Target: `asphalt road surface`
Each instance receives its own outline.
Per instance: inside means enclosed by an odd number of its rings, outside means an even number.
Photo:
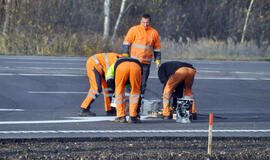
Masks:
[[[92,110],[97,113],[97,117],[79,117],[80,105],[87,94],[89,88],[89,84],[86,72],[85,65],[87,58],[67,57],[48,57],[26,56],[0,56],[0,138],[31,138],[78,137],[153,137],[157,136],[178,137],[204,137],[208,135],[208,117],[209,113],[214,113],[213,137],[270,137],[270,63],[253,61],[252,62],[242,61],[204,61],[200,60],[186,61],[191,63],[197,68],[197,72],[193,88],[194,93],[196,100],[196,107],[198,111],[198,120],[194,121],[190,124],[183,124],[177,123],[173,120],[150,119],[143,117],[143,123],[139,124],[119,124],[114,122],[114,117],[109,117],[105,116],[102,93],[97,99],[93,105]],[[151,71],[145,96],[148,99],[159,99],[162,95],[162,86],[157,77],[154,63],[151,67]]]

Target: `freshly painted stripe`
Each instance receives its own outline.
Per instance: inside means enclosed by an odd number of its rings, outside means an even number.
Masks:
[[[44,133],[42,134],[55,133],[96,133],[208,133],[208,130],[41,130],[37,131],[34,130],[30,131],[0,131],[0,134],[37,134]],[[213,132],[220,133],[256,133],[261,132],[266,133],[270,132],[270,130],[213,130]]]
[[[90,122],[107,121],[114,121],[115,119],[115,117],[113,116],[99,116],[95,117],[64,117],[70,119],[68,120],[49,120],[31,121],[0,121],[0,124],[4,125],[5,124],[44,124],[61,123],[75,123]],[[148,116],[141,116],[141,119],[144,120],[148,120],[147,117]],[[128,116],[127,117],[128,119]]]
[[[0,109],[0,112],[7,111],[25,111],[22,109]]]

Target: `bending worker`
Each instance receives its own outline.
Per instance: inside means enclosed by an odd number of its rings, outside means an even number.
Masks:
[[[140,96],[141,81],[142,69],[141,65],[139,61],[135,59],[127,57],[122,57],[124,58],[119,58],[116,62],[116,63],[111,66],[106,74],[106,80],[108,84],[109,87],[114,88],[115,92],[115,100],[117,111],[117,118],[116,116],[115,122],[119,122],[124,123],[126,122],[125,101],[125,93],[124,88],[126,84],[130,84],[131,88],[131,90],[129,98],[129,117],[130,117],[128,121],[130,123],[140,123],[140,121],[137,117],[137,109]]]
[[[151,60],[152,62],[153,52],[154,54],[154,60],[156,63],[157,70],[160,65],[161,57],[161,47],[159,35],[157,31],[153,28],[150,25],[151,19],[150,15],[146,14],[144,14],[141,19],[140,24],[135,26],[131,27],[125,37],[123,44],[123,56],[127,57],[128,56],[139,60],[142,64],[142,81],[141,92],[141,96],[139,104],[138,113],[140,112],[141,98],[145,97],[144,96],[145,91],[148,78],[150,70]]]
[[[116,60],[120,57],[122,57],[122,55],[115,53],[111,52],[113,53],[102,53],[96,54],[92,56],[87,60],[86,67],[90,84],[90,88],[87,96],[81,105],[81,111],[79,115],[82,116],[96,116],[96,114],[95,113],[90,111],[91,105],[97,97],[102,90],[103,90],[105,109],[106,113],[108,116],[117,114],[116,113],[115,108],[111,108],[111,95],[110,90],[107,86],[107,84],[105,80],[105,74],[109,67],[111,65],[116,62]]]
[[[173,95],[173,99],[174,103],[173,105],[176,105],[177,98],[182,98],[183,96],[183,91],[185,88],[184,94],[184,98],[187,99],[194,100],[194,98],[192,92],[192,87],[196,71],[196,70],[191,64],[183,62],[177,61],[169,61],[171,62],[166,62],[161,65],[158,72],[158,76],[161,83],[164,84],[163,95],[163,118],[166,119],[171,119],[172,117],[171,113],[170,112],[170,100]],[[196,118],[196,112],[195,105],[192,106],[192,110],[191,112],[194,117],[195,120]]]

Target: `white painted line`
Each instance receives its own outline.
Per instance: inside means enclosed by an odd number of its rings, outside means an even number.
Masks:
[[[216,71],[202,70],[198,70],[198,73],[204,73],[202,72],[209,73],[221,73],[221,71]]]
[[[115,119],[115,117],[113,116],[99,116],[95,117],[64,117],[72,120],[50,120],[32,121],[0,121],[0,124],[4,125],[5,124],[44,124],[61,123],[74,123],[91,122],[108,121],[114,121]],[[149,116],[141,116],[141,120],[147,120],[146,118]],[[128,116],[127,117],[128,119]]]
[[[252,81],[253,79],[253,81],[262,80],[269,81],[270,79],[270,78],[246,78],[230,77],[195,77],[195,79],[202,80],[248,80]],[[149,76],[150,79],[158,79],[158,77],[156,76]]]
[[[12,57],[8,57],[0,56],[0,59],[18,60],[37,60],[48,61],[46,60],[51,61],[84,61],[88,59],[86,58],[65,58],[61,57],[57,58],[46,57],[42,56],[38,57],[22,57],[18,56]]]
[[[10,73],[0,73],[0,76],[12,76],[16,74]]]
[[[66,117],[69,118],[73,119],[71,120],[49,120],[33,121],[0,121],[0,124],[4,125],[5,124],[45,124],[62,123],[75,123],[90,122],[107,121],[114,121],[115,119],[115,117],[114,116],[110,116],[102,117],[104,116],[99,116],[97,117]]]
[[[0,134],[37,134],[44,133],[42,134],[55,133],[96,133],[208,133],[208,130],[41,130],[37,131],[0,131]],[[259,133],[257,132],[269,133],[270,131],[270,130],[213,130],[213,132],[220,133]]]
[[[28,91],[29,94],[86,94],[89,92],[70,92],[58,91],[60,92],[54,91]]]
[[[264,75],[269,75],[269,74],[257,72],[242,72],[238,71],[234,71],[229,73],[243,74],[251,74]]]
[[[72,64],[72,65],[76,64],[81,65],[79,64],[84,64],[85,66],[85,63],[74,63],[76,62],[72,63],[67,63],[61,62],[63,63],[59,62],[56,63],[52,62],[34,62],[30,61],[32,62],[11,62],[11,64],[15,64],[13,63],[20,64],[30,64],[28,63],[33,64],[50,64],[50,65],[54,64],[58,65],[56,64],[64,64],[64,65],[68,64]]]
[[[23,111],[25,110],[21,109],[0,109],[0,112],[7,111],[20,111],[18,112]]]
[[[86,77],[87,75],[70,74],[56,74],[52,73],[44,74],[25,74],[21,73],[17,74],[9,73],[0,73],[0,76],[19,76],[17,75],[22,76],[47,76],[58,77],[56,76],[63,77]],[[195,79],[202,80],[241,80],[258,81],[262,80],[266,81],[269,81],[270,79],[270,78],[246,78],[230,77],[197,77],[199,76],[195,77]],[[156,76],[149,76],[150,79],[158,79],[158,77]]]
[[[19,74],[17,75],[24,76],[61,76],[62,78],[62,76],[66,77],[66,76],[70,77],[79,76],[85,76],[87,75],[82,75],[68,74]]]

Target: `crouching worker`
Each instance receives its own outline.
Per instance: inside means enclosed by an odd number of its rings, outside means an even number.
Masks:
[[[158,76],[161,83],[164,84],[163,91],[163,119],[171,119],[172,117],[172,113],[170,113],[170,101],[172,96],[173,98],[173,106],[175,110],[177,103],[177,98],[182,98],[183,96],[183,90],[185,90],[184,93],[184,97],[183,99],[194,101],[194,98],[192,92],[192,87],[196,71],[196,70],[191,64],[183,62],[177,61],[169,61],[171,62],[166,62],[161,65],[158,71]],[[196,119],[196,115],[197,116],[195,107],[194,102],[192,107],[189,111],[192,113],[193,119]]]
[[[113,53],[102,53],[96,54],[92,56],[87,60],[86,67],[90,84],[90,88],[87,96],[81,105],[81,111],[79,115],[82,116],[96,116],[96,114],[95,113],[90,111],[91,105],[97,97],[102,90],[103,90],[104,99],[105,107],[106,114],[109,116],[112,116],[116,114],[116,109],[111,107],[111,93],[110,88],[107,87],[107,84],[105,80],[105,74],[109,67],[111,65],[116,62],[116,60],[120,57],[122,57],[122,55],[115,53],[111,52]]]
[[[137,117],[137,112],[138,104],[140,96],[142,69],[141,63],[137,60],[132,58],[124,57],[123,58],[119,58],[116,62],[116,63],[111,66],[106,74],[106,80],[108,84],[109,87],[115,90],[114,95],[115,93],[115,100],[117,111],[115,122],[119,122],[124,123],[126,122],[125,101],[125,93],[124,88],[126,84],[130,84],[131,88],[131,90],[129,98],[129,116],[128,123],[140,123],[140,121]]]

